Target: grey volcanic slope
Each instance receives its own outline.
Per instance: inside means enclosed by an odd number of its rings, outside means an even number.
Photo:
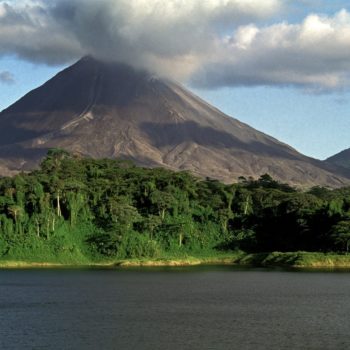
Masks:
[[[132,159],[139,165],[154,167],[161,166],[176,170],[189,170],[197,175],[214,178],[227,182],[233,182],[240,176],[258,176],[267,172],[279,180],[302,186],[319,185],[340,186],[349,182],[346,173],[339,174],[335,166],[303,156],[292,148],[226,115],[192,94],[183,87],[173,82],[157,78],[146,72],[137,70],[125,65],[101,62],[90,57],[86,57],[61,72],[42,86],[32,91],[0,114],[0,164],[6,164],[10,170],[28,170],[36,166],[50,147],[61,147],[70,151],[98,158],[103,157]]]
[[[345,150],[344,150],[337,154],[333,156],[328,158],[325,162],[338,166],[343,167],[347,169],[350,169],[350,148]]]

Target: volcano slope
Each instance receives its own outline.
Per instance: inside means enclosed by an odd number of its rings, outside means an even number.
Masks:
[[[74,153],[97,158],[115,158],[130,159],[139,165],[149,167],[164,167],[176,170],[188,170],[196,175],[220,180],[227,183],[236,181],[240,176],[255,178],[267,173],[278,180],[299,186],[321,185],[338,187],[349,183],[349,174],[344,170],[339,170],[337,166],[306,157],[287,145],[221,112],[196,96],[179,84],[122,64],[99,61],[91,57],[85,57],[64,70],[40,87],[30,92],[11,106],[0,113],[0,170],[4,175],[20,170],[34,169],[50,148],[62,148]]]

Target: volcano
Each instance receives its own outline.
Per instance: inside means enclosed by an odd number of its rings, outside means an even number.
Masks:
[[[131,159],[138,165],[149,167],[164,167],[174,170],[188,170],[196,175],[220,180],[228,183],[236,181],[240,176],[255,178],[266,173],[281,181],[300,186],[324,185],[338,187],[350,182],[345,170],[341,171],[334,165],[306,157],[287,145],[221,112],[196,96],[179,84],[123,64],[99,61],[91,57],[85,57],[64,70],[40,87],[30,92],[11,106],[0,113],[0,172],[6,175],[35,168],[50,148],[62,148],[71,152],[96,158],[114,158]]]

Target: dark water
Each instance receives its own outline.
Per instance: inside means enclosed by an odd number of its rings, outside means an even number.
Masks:
[[[260,270],[241,270],[231,267],[203,267],[199,268],[130,270],[0,270],[0,349],[154,349],[350,349],[350,273],[292,272]]]

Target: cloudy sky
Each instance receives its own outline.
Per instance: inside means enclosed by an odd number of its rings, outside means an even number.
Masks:
[[[350,89],[350,5],[349,0],[123,0],[0,0],[0,110],[8,106],[28,91],[41,84],[64,67],[88,53],[100,58],[130,63],[135,66],[154,70],[157,74],[175,79],[185,84],[202,97],[229,114],[291,145],[305,154],[322,159],[350,146]]]

